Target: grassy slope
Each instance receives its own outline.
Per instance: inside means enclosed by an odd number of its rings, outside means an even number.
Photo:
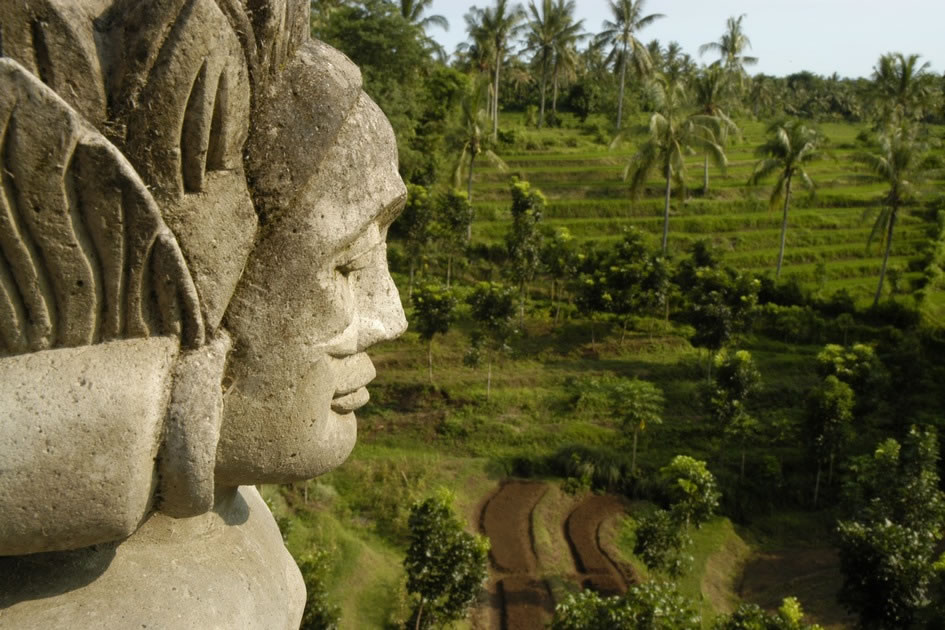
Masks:
[[[272,496],[276,513],[293,519],[287,545],[298,556],[314,546],[331,549],[336,569],[330,580],[347,628],[374,628],[406,615],[400,565],[405,528],[403,507],[442,484],[454,490],[459,509],[474,529],[481,500],[511,469],[512,457],[541,458],[575,442],[601,448],[626,448],[611,420],[592,410],[570,408],[567,381],[610,372],[654,380],[668,397],[664,424],[647,429],[640,443],[640,468],[652,471],[680,452],[708,459],[714,470],[733,466],[735,455],[714,457],[718,445],[708,439],[698,394],[705,375],[701,355],[676,333],[658,337],[632,332],[625,338],[606,325],[567,321],[556,327],[538,310],[529,314],[527,334],[514,341],[515,353],[495,365],[492,396],[485,401],[485,370],[461,365],[467,342],[461,326],[434,342],[436,389],[427,387],[426,347],[412,332],[371,352],[380,373],[372,389],[373,402],[359,415],[360,442],[346,465],[308,485],[308,504],[301,483]],[[630,206],[619,176],[629,150],[611,152],[575,130],[527,132],[533,143],[547,148],[505,156],[510,165],[550,195],[547,223],[568,227],[581,241],[614,241],[625,225],[638,225],[657,238],[662,210],[655,180],[653,196]],[[868,225],[862,221],[864,206],[878,195],[881,188],[862,182],[842,159],[815,166],[815,177],[822,185],[814,201],[799,197],[792,211],[785,272],[813,282],[818,261],[827,264],[827,288],[847,287],[864,299],[872,293],[879,262],[877,252],[863,252]],[[766,211],[762,191],[746,194],[742,185],[754,161],[750,150],[763,136],[760,124],[747,124],[744,139],[730,154],[731,166],[725,176],[712,171],[712,194],[682,203],[675,199],[671,230],[673,247],[709,234],[734,263],[755,270],[771,268],[776,253],[779,213]],[[763,523],[772,533],[760,537],[734,530],[727,519],[717,519],[695,534],[695,570],[681,583],[684,591],[700,600],[706,612],[726,610],[733,602],[732,581],[747,551],[741,533],[759,549],[797,543],[772,519]],[[765,418],[798,418],[798,401],[814,382],[813,359],[818,347],[797,347],[762,339],[746,340],[767,383],[762,395]],[[507,186],[505,176],[482,168],[476,178],[477,220],[473,238],[498,243],[507,228]],[[564,550],[560,523],[574,499],[553,487],[535,512],[536,543],[546,550]],[[922,225],[911,219],[901,222],[892,263],[904,267],[922,239]],[[542,569],[557,593],[565,592],[570,559],[566,553],[549,553]],[[841,159],[859,129],[848,125],[823,126]],[[945,322],[945,297],[935,293],[928,308]],[[701,163],[696,155],[691,161],[690,186],[701,183]],[[749,466],[761,457],[752,451]]]
[[[655,175],[642,198],[631,202],[622,178],[623,169],[638,140],[632,139],[615,149],[609,148],[596,133],[597,123],[593,117],[584,132],[576,122],[574,128],[519,131],[519,143],[500,152],[510,168],[508,173],[492,168],[479,168],[474,178],[473,197],[480,220],[473,227],[474,240],[497,243],[504,234],[510,197],[507,182],[510,173],[527,179],[549,198],[545,224],[567,227],[578,240],[589,243],[608,243],[618,238],[625,226],[634,225],[649,233],[655,244],[662,231],[662,192],[664,183]],[[789,217],[784,275],[796,275],[802,282],[814,282],[817,263],[825,264],[827,291],[844,288],[863,303],[873,296],[883,249],[876,243],[867,251],[866,242],[884,186],[869,179],[850,157],[865,148],[857,143],[857,136],[866,126],[827,122],[820,127],[828,139],[828,156],[808,167],[817,188],[813,197],[802,189],[795,189]],[[756,159],[753,151],[764,139],[765,125],[752,121],[738,121],[743,135],[727,148],[729,165],[724,174],[711,166],[709,195],[702,195],[702,157],[694,154],[687,159],[687,186],[692,196],[684,201],[675,195],[671,203],[670,247],[678,252],[697,238],[710,238],[720,250],[730,253],[727,259],[733,265],[759,272],[773,269],[778,250],[781,210],[767,210],[770,181],[750,190],[745,185]],[[890,265],[904,270],[925,244],[924,227],[920,219],[907,213],[898,222]],[[520,124],[520,116],[508,115],[502,123],[509,127]],[[930,191],[940,190],[943,182],[931,181],[926,184]],[[521,151],[520,146],[535,147],[530,151]]]

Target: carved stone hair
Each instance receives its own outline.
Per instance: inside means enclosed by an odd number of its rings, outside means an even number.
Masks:
[[[186,347],[198,347],[219,324],[256,235],[257,215],[286,203],[299,172],[310,174],[356,100],[361,78],[355,71],[327,68],[292,91],[296,98],[310,99],[313,124],[293,127],[305,137],[286,138],[279,128],[280,107],[264,98],[285,73],[292,74],[297,50],[307,39],[308,0],[33,0],[0,6],[0,266],[0,356],[142,336],[177,335]],[[342,74],[345,98],[324,104],[324,81],[328,73]],[[274,121],[247,144],[251,111],[263,112]]]

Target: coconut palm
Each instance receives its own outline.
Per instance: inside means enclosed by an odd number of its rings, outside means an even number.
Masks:
[[[499,88],[500,75],[503,61],[508,51],[510,43],[521,27],[519,23],[526,16],[520,5],[509,6],[508,0],[495,0],[495,6],[483,9],[473,6],[465,17],[467,24],[467,30],[474,41],[488,42],[488,50],[491,54],[492,87],[490,108],[488,114],[492,120],[492,137],[494,142],[497,136]]]
[[[568,60],[561,57],[569,55],[569,50],[581,36],[580,31],[584,21],[573,22],[575,6],[574,0],[543,0],[539,6],[533,0],[529,5],[528,31],[525,50],[533,53],[533,64],[537,66],[540,78],[540,110],[538,126],[543,127],[548,78],[554,82],[554,100],[556,101],[558,76],[567,67]]]
[[[432,4],[433,0],[400,0],[399,5],[401,14],[407,21],[424,30],[431,26],[436,26],[447,31],[449,30],[449,23],[447,19],[441,15],[432,15],[424,17],[423,14]]]
[[[574,14],[576,7],[574,0],[556,0],[555,9],[559,19],[560,27],[554,45],[554,59],[552,69],[553,92],[552,101],[552,109],[555,113],[559,86],[562,80],[571,79],[576,76],[576,71],[579,61],[579,56],[577,50],[577,44],[589,36],[583,32],[584,19],[574,22]]]
[[[724,110],[723,105],[728,96],[729,86],[725,73],[718,67],[708,67],[696,76],[693,82],[693,99],[700,113],[718,119],[721,133],[718,139],[722,145],[730,134],[738,134],[738,128]],[[709,187],[709,161],[710,157],[707,152],[704,156],[703,173],[703,194],[707,194]]]
[[[651,62],[645,46],[636,38],[635,34],[656,20],[666,16],[662,14],[643,15],[644,0],[609,0],[609,5],[614,21],[605,20],[602,26],[604,30],[597,35],[597,41],[604,45],[613,47],[607,61],[613,62],[618,69],[620,80],[618,103],[617,128],[621,128],[626,73],[628,62],[632,62],[637,73],[642,76],[649,75],[651,67]]]
[[[779,251],[776,270],[776,278],[780,276],[784,255],[788,215],[793,183],[798,179],[806,189],[813,191],[815,184],[805,169],[805,165],[820,157],[820,148],[824,137],[815,129],[795,120],[774,122],[767,131],[769,137],[755,152],[760,157],[749,179],[749,185],[756,185],[771,174],[776,174],[777,178],[769,199],[769,204],[772,209],[783,202],[783,210]]]
[[[883,205],[875,221],[867,242],[867,248],[878,234],[885,247],[878,284],[873,304],[877,305],[881,296],[884,279],[888,264],[896,222],[901,208],[917,195],[916,180],[922,176],[922,157],[925,147],[917,140],[913,131],[907,127],[901,127],[880,137],[879,152],[856,155],[855,159],[866,166],[874,175],[888,186],[888,190],[882,199]]]
[[[907,56],[900,53],[890,53],[881,56],[874,69],[872,93],[879,110],[880,123],[895,124],[917,120],[922,117],[928,105],[933,101],[934,95],[928,72],[929,62],[919,64],[919,55],[915,54]]]
[[[745,55],[745,51],[751,48],[751,41],[742,29],[742,22],[746,15],[742,14],[736,18],[728,17],[726,24],[726,31],[718,41],[706,43],[699,47],[699,54],[703,55],[707,52],[717,52],[720,56],[720,62],[730,73],[738,78],[738,83],[740,90],[743,86],[746,75],[745,66],[756,65],[758,58]]]
[[[718,118],[698,113],[686,116],[686,91],[683,83],[668,81],[664,75],[657,75],[650,84],[651,96],[657,110],[649,119],[648,136],[637,152],[630,159],[624,171],[624,179],[630,182],[631,195],[635,197],[641,193],[651,172],[658,168],[665,179],[664,221],[663,227],[662,252],[667,251],[670,201],[674,177],[684,185],[685,177],[685,157],[694,153],[696,149],[704,150],[716,164],[723,168],[727,163],[723,148],[717,139],[720,131]],[[622,139],[619,134],[615,143]]]
[[[472,187],[474,168],[477,158],[481,157],[501,170],[506,170],[507,166],[503,160],[484,144],[483,131],[487,126],[489,121],[488,111],[482,106],[488,91],[488,84],[484,79],[472,83],[460,103],[461,116],[456,136],[459,149],[454,172],[454,186],[459,189],[465,171],[468,201],[472,203]],[[467,239],[471,238],[471,223],[467,231]]]

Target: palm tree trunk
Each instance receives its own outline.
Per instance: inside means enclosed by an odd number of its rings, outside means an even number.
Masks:
[[[781,229],[780,240],[780,245],[776,271],[776,279],[779,278],[782,266],[785,247],[789,205],[791,193],[791,176],[790,173],[787,177]]]
[[[898,207],[895,205],[892,207],[886,239],[886,245],[877,290],[874,298],[873,307],[877,306],[881,296],[885,273],[887,269],[889,256],[890,254],[894,227],[896,220]]]
[[[493,123],[493,129],[492,138],[493,142],[497,142],[498,116],[499,81],[500,74],[501,60],[502,53],[500,48],[497,52],[496,61],[496,66],[494,82]]]
[[[709,177],[708,156],[707,152],[704,156],[704,176],[703,195],[707,195],[709,188]]]
[[[818,458],[818,463],[817,470],[815,478],[814,493],[813,498],[813,507],[816,508],[818,501],[819,490],[821,474],[821,463]]]
[[[411,256],[409,266],[409,273],[408,294],[408,298],[412,297],[412,292],[414,287],[415,275],[415,258]]]
[[[476,155],[472,152],[470,160],[467,184],[467,199],[472,206],[472,187],[474,163]],[[471,243],[471,231],[472,221],[467,226],[467,236],[466,234],[467,243]]]
[[[558,93],[558,89],[559,85],[557,72],[555,72],[553,79],[553,90],[552,107],[552,111],[556,114],[557,110],[556,109],[556,104]]]
[[[670,202],[671,196],[671,169],[669,161],[667,160],[665,171],[666,182],[664,208],[664,219],[662,245],[662,253],[665,255],[667,251]]]
[[[447,263],[446,284],[446,288],[449,289],[451,285],[452,258],[452,255],[447,255]]]
[[[492,369],[492,361],[491,356],[488,363],[487,380],[487,401],[489,400],[491,391]]]
[[[626,51],[627,47],[625,42],[621,59],[621,67],[619,91],[618,102],[617,130],[619,131],[621,127],[622,121],[623,101],[625,84],[626,62]]]
[[[428,365],[430,384],[432,385],[434,384],[433,373],[432,347],[433,337],[431,336],[428,342]]]
[[[631,475],[635,474],[636,466],[637,447],[638,439],[638,428],[633,431],[632,453],[631,460]]]
[[[543,127],[545,107],[546,97],[546,76],[547,74],[543,63],[542,72],[542,77],[540,89],[541,94],[540,99],[540,112],[538,124],[539,130]]]

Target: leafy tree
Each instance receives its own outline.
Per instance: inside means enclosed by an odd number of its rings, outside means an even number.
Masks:
[[[924,145],[918,141],[913,130],[907,127],[901,127],[883,135],[880,140],[879,152],[859,154],[854,158],[865,166],[873,175],[889,187],[883,198],[883,205],[875,221],[867,241],[867,249],[876,236],[880,234],[880,244],[885,246],[879,280],[873,303],[874,307],[879,303],[891,249],[894,231],[900,209],[917,195],[916,179],[922,176]]]
[[[736,77],[740,91],[741,90],[746,76],[745,66],[755,65],[759,59],[744,54],[746,50],[751,48],[751,42],[742,29],[742,20],[746,17],[745,13],[737,17],[729,17],[726,22],[726,31],[718,41],[704,44],[699,47],[699,54],[703,55],[707,52],[717,52],[720,56],[720,62],[728,72]]]
[[[428,342],[428,366],[430,382],[433,385],[433,357],[432,353],[433,339],[436,334],[445,334],[455,319],[455,309],[457,302],[451,289],[428,284],[420,286],[412,296],[412,301],[414,308],[414,319],[413,324],[422,339]]]
[[[712,627],[714,630],[824,630],[819,624],[806,624],[803,620],[803,611],[797,599],[793,597],[783,599],[782,606],[774,613],[767,613],[755,604],[745,603],[740,604],[731,614],[719,616]]]
[[[337,630],[340,621],[341,611],[340,607],[332,601],[329,596],[326,583],[329,570],[329,554],[325,551],[316,551],[303,555],[298,561],[298,565],[303,578],[306,592],[306,604],[299,630]]]
[[[542,234],[539,228],[546,202],[544,195],[536,189],[532,190],[528,182],[515,180],[511,186],[512,204],[511,209],[512,223],[506,237],[509,264],[508,273],[518,286],[520,305],[520,318],[524,319],[525,302],[528,285],[537,273],[541,260]]]
[[[725,436],[737,442],[741,450],[739,473],[739,481],[743,480],[748,440],[758,431],[759,423],[747,410],[747,403],[760,386],[761,377],[748,350],[740,350],[735,352],[722,351],[715,358],[716,372],[715,385],[710,398],[710,405],[713,415],[723,430]]]
[[[471,308],[471,314],[478,327],[473,337],[472,353],[467,355],[467,362],[477,362],[480,344],[486,343],[488,367],[487,388],[487,401],[491,391],[492,368],[495,352],[506,348],[508,340],[514,332],[512,321],[515,309],[513,291],[498,283],[479,282],[468,297],[467,302]]]
[[[833,375],[828,375],[820,386],[812,390],[808,397],[806,416],[808,431],[817,462],[813,501],[815,508],[818,501],[822,464],[825,458],[828,462],[828,485],[832,484],[833,469],[836,453],[849,440],[850,426],[853,419],[854,393],[850,386]]]
[[[788,217],[793,182],[797,178],[808,190],[813,190],[815,185],[804,166],[820,157],[819,149],[824,140],[818,131],[796,120],[774,122],[768,129],[768,140],[756,149],[759,158],[749,179],[749,185],[755,185],[772,174],[776,174],[777,178],[769,199],[769,204],[772,209],[783,202],[783,210],[778,259],[775,277],[779,278],[782,266],[785,246]]]
[[[416,266],[421,263],[428,249],[433,237],[434,212],[429,190],[422,186],[407,183],[408,197],[403,211],[392,227],[403,236],[408,259],[409,273],[408,296],[412,296],[415,279]]]
[[[456,253],[464,251],[469,239],[469,233],[473,219],[473,209],[466,194],[455,189],[450,189],[437,196],[435,203],[435,231],[441,246],[446,253],[447,261],[446,288],[451,286],[453,263]]]
[[[750,274],[742,274],[730,268],[719,268],[704,243],[696,242],[691,258],[682,262],[676,277],[677,284],[683,289],[686,302],[685,320],[695,328],[695,333],[691,339],[692,346],[707,348],[707,382],[711,382],[712,366],[712,356],[728,344],[734,335],[748,328],[758,301],[760,282]]]
[[[482,591],[488,570],[489,539],[465,531],[462,523],[452,510],[452,498],[447,492],[414,504],[408,517],[409,544],[403,564],[407,577],[407,592],[416,596],[417,604],[411,619],[415,630],[449,623],[462,619],[470,606]]]
[[[408,21],[401,13],[400,6],[388,0],[364,0],[325,9],[323,14],[316,14],[313,24],[315,36],[345,53],[360,67],[364,82],[364,89],[380,106],[390,121],[397,139],[401,175],[408,181],[413,181],[418,173],[429,170],[435,157],[414,149],[425,99],[417,97],[423,93],[423,79],[433,64],[432,52],[422,29]]]
[[[890,438],[881,443],[872,455],[856,458],[851,465],[851,478],[847,484],[845,501],[850,518],[838,522],[837,535],[841,569],[844,579],[838,598],[845,607],[858,614],[861,628],[885,630],[910,628],[920,611],[929,605],[931,590],[938,566],[934,561],[937,547],[943,536],[942,522],[945,517],[945,496],[939,488],[937,435],[934,429],[912,427],[902,445]]]
[[[693,153],[696,148],[706,152],[718,166],[724,167],[727,162],[722,146],[718,143],[719,129],[719,119],[701,114],[686,116],[684,111],[686,95],[684,85],[677,81],[668,81],[664,75],[658,75],[651,83],[652,96],[657,110],[650,118],[647,137],[636,153],[630,159],[624,171],[624,179],[629,180],[631,195],[637,197],[643,190],[652,171],[657,168],[666,181],[665,190],[662,253],[667,252],[670,202],[673,178],[685,182],[685,157]],[[615,143],[622,139],[619,134]]]
[[[556,607],[549,630],[701,630],[701,620],[691,601],[679,594],[673,584],[653,581],[643,584],[633,585],[623,596],[603,597],[591,590],[570,595]]]
[[[638,438],[639,433],[645,430],[648,425],[661,425],[664,400],[662,390],[650,382],[638,379],[627,379],[619,378],[605,382],[604,387],[610,413],[616,418],[625,432],[629,433],[632,437],[631,474],[635,473]]]
[[[636,528],[633,553],[642,559],[645,565],[651,570],[662,571],[671,576],[679,576],[684,574],[692,560],[692,556],[686,556],[681,552],[692,542],[673,513],[658,508],[657,510],[641,518]]]
[[[688,528],[692,523],[698,527],[710,518],[718,506],[720,495],[715,477],[707,470],[705,462],[685,455],[678,455],[666,466],[660,469],[660,476],[666,486],[667,493],[671,501],[671,509]]]
[[[576,273],[579,257],[575,239],[566,227],[559,226],[552,229],[547,229],[542,240],[541,261],[542,265],[551,277],[551,285],[550,294],[554,315],[554,322],[557,324],[561,308],[561,302],[567,281]]]
[[[631,63],[639,76],[648,76],[651,66],[651,61],[645,47],[636,37],[636,33],[665,15],[657,14],[643,15],[645,0],[609,0],[609,5],[614,21],[606,20],[602,24],[603,31],[597,35],[597,45],[612,47],[607,61],[614,64],[620,76],[617,119],[616,129],[621,129],[627,65]]]
[[[881,396],[888,386],[888,375],[885,367],[872,346],[860,343],[856,343],[850,346],[842,346],[835,344],[828,344],[816,355],[816,368],[819,375],[823,378],[833,375],[843,382],[851,386],[855,395],[857,408],[861,409],[861,402],[874,400],[877,396]]]

